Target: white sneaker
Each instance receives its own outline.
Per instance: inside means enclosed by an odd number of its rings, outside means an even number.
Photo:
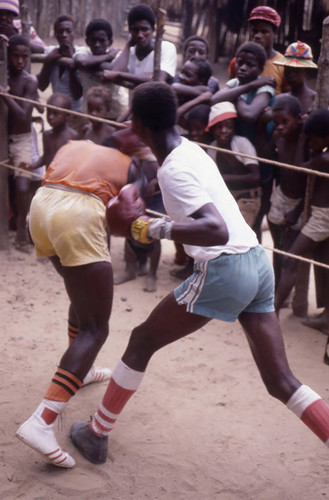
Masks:
[[[85,377],[83,381],[83,386],[93,383],[96,383],[106,381],[110,379],[112,373],[110,369],[106,368],[95,368],[93,365],[92,367],[89,371]]]
[[[59,467],[72,468],[76,465],[75,461],[68,453],[63,451],[57,442],[54,432],[54,428],[55,422],[49,425],[45,423],[41,416],[44,406],[42,403],[29,419],[24,422],[16,432],[16,436],[27,445],[42,455],[47,462]]]

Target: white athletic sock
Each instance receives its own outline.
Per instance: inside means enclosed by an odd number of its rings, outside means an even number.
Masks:
[[[286,405],[288,409],[298,416],[328,447],[329,445],[329,406],[318,394],[309,387],[305,385],[301,385],[293,394],[288,401]]]
[[[112,429],[118,416],[127,402],[137,389],[141,383],[144,373],[129,368],[121,359],[113,372],[113,373],[102,402],[95,414],[90,426],[91,430],[99,436],[107,436]]]

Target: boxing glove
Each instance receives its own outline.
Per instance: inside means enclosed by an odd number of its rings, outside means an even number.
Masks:
[[[151,218],[146,215],[142,215],[132,222],[131,227],[131,232],[132,238],[141,243],[151,243],[155,239],[171,239],[171,233],[173,221],[168,219],[162,218]]]
[[[131,184],[128,184],[121,189],[118,195],[109,201],[106,207],[106,220],[111,234],[117,236],[122,236],[127,238],[131,238],[131,232],[130,230],[132,222],[141,215],[145,214],[145,202],[139,197],[135,186]]]

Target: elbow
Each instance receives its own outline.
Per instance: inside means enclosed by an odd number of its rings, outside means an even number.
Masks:
[[[207,230],[207,232],[209,239],[208,245],[211,246],[224,245],[228,242],[229,238],[229,234],[227,226],[224,221],[220,222],[216,221],[212,221],[214,222],[209,222]]]

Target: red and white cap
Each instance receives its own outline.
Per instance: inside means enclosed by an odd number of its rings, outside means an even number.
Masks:
[[[237,112],[235,106],[231,102],[226,101],[215,104],[211,107],[209,115],[209,119],[208,124],[205,130],[208,132],[211,127],[217,123],[228,119],[237,117]]]

